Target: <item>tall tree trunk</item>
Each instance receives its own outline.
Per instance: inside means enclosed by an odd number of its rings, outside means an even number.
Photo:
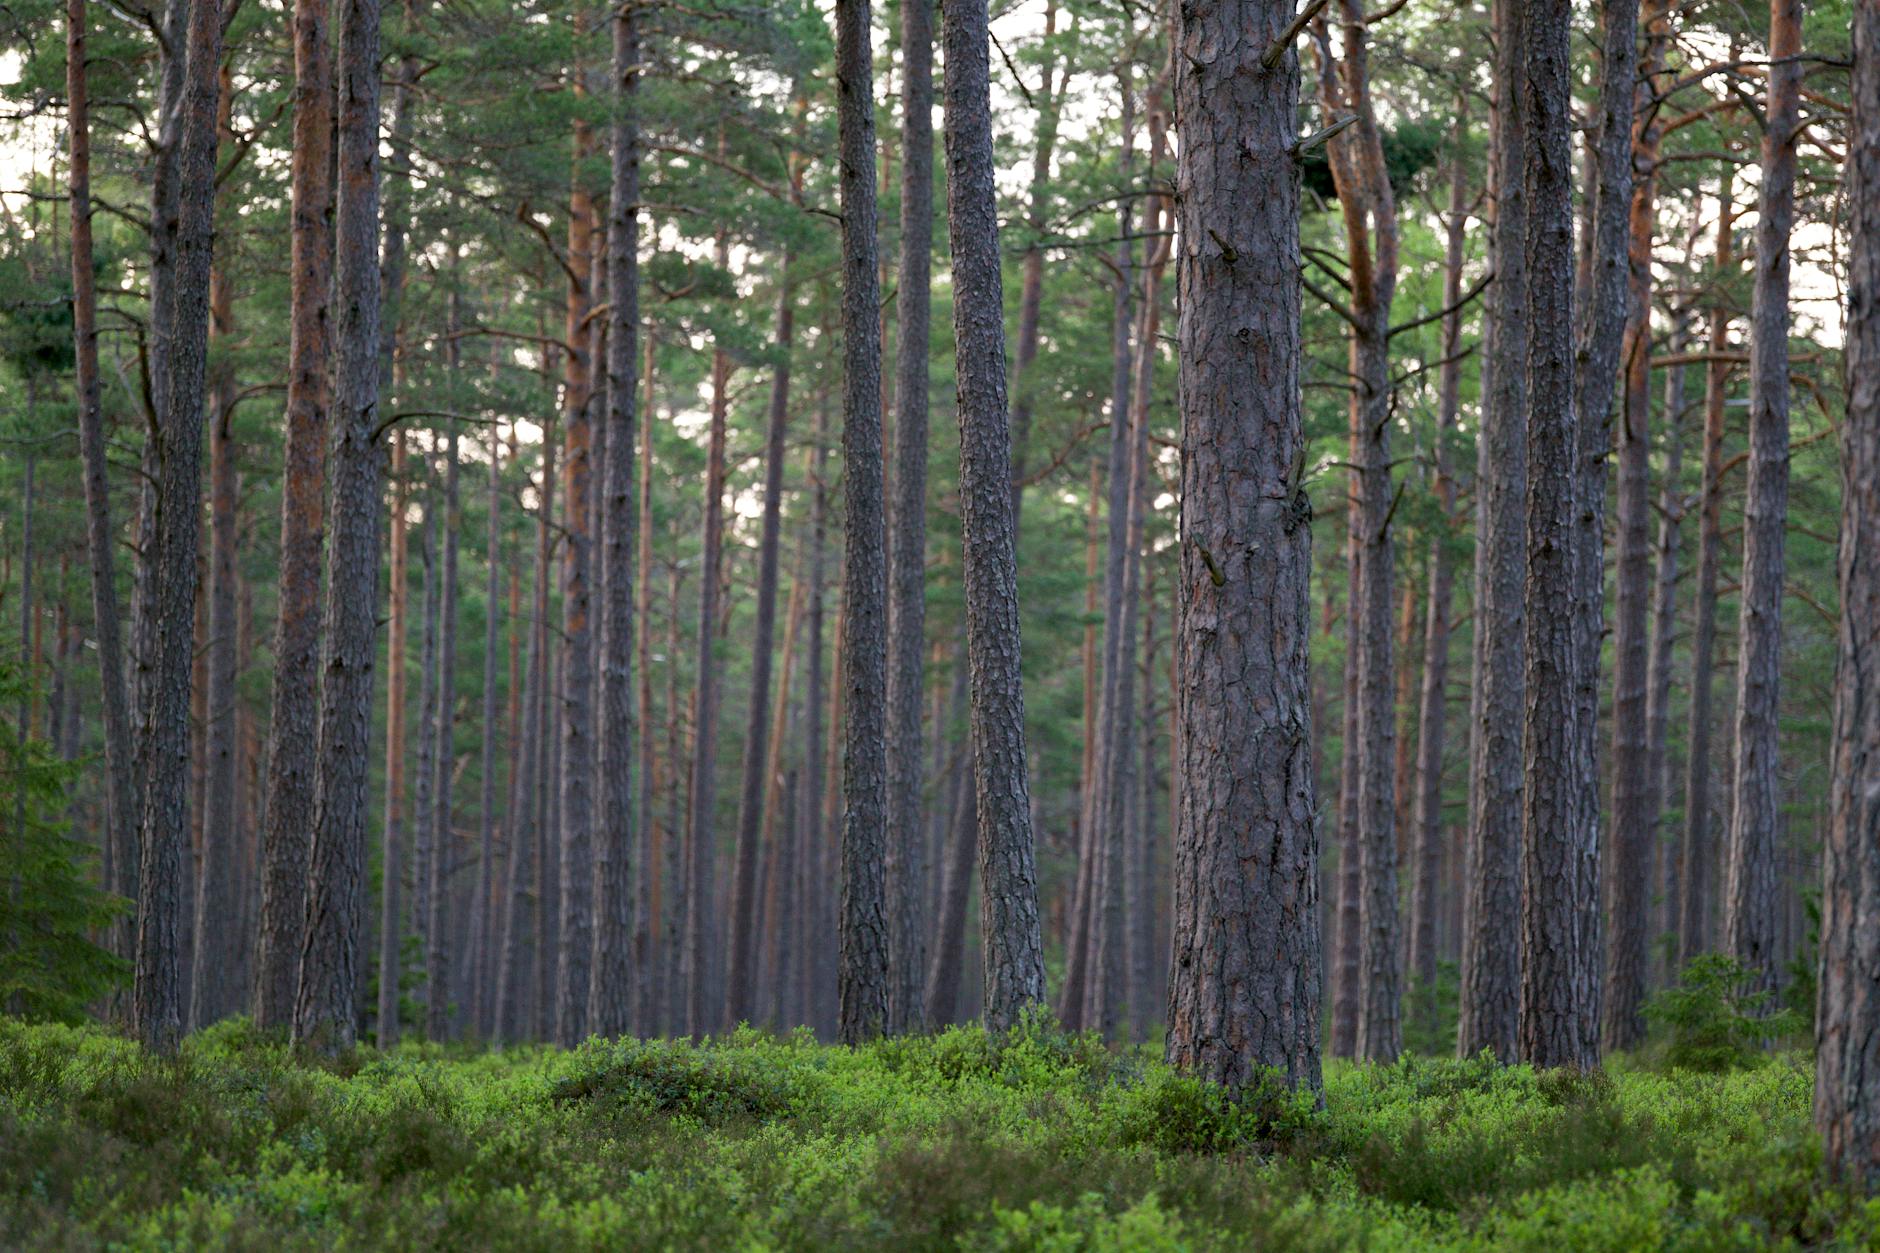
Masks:
[[[887,895],[890,952],[889,1029],[896,1033],[923,1028],[927,882],[921,745],[922,663],[924,647],[930,295],[933,201],[932,69],[934,4],[929,0],[901,0],[902,126],[901,234],[896,313],[898,323],[893,528],[889,586]]]
[[[1872,938],[1880,921],[1880,797],[1880,641],[1874,633],[1880,621],[1880,5],[1856,4],[1853,19],[1854,64],[1847,160],[1850,222],[1846,375],[1850,389],[1843,433],[1843,497],[1838,566],[1842,606],[1838,633],[1829,817],[1824,849],[1814,1119],[1830,1176],[1870,1190],[1880,1178],[1880,971]]]
[[[1360,590],[1356,635],[1358,664],[1357,772],[1358,842],[1361,852],[1361,955],[1357,1039],[1358,1055],[1368,1060],[1393,1061],[1401,1048],[1401,985],[1394,754],[1396,710],[1392,629],[1394,558],[1389,528],[1394,502],[1389,447],[1392,389],[1388,348],[1390,316],[1397,275],[1398,237],[1394,202],[1372,103],[1362,0],[1342,0],[1344,48],[1335,68],[1323,28],[1319,34],[1320,100],[1327,113],[1350,111],[1356,127],[1329,142],[1327,154],[1344,221],[1351,269],[1350,372],[1358,385],[1351,402],[1358,481],[1357,549]]]
[[[409,877],[412,890],[410,928],[417,950],[419,1029],[430,1032],[429,1004],[439,990],[432,985],[430,966],[430,930],[434,916],[431,903],[436,883],[432,870],[437,858],[436,798],[440,775],[437,756],[440,745],[435,733],[439,702],[438,644],[441,594],[441,563],[439,559],[440,505],[432,463],[435,446],[433,442],[420,457],[424,482],[424,527],[420,559],[424,569],[421,623],[417,775],[414,792],[412,857]]]
[[[1644,17],[1648,50],[1631,122],[1631,162],[1637,170],[1629,205],[1628,282],[1629,317],[1621,354],[1625,381],[1617,439],[1618,481],[1616,512],[1615,664],[1611,774],[1612,800],[1611,867],[1605,878],[1608,926],[1603,995],[1603,1044],[1609,1050],[1631,1049],[1641,1040],[1653,879],[1652,850],[1648,605],[1651,566],[1650,519],[1652,248],[1656,223],[1656,171],[1660,130],[1655,102],[1668,34],[1667,0],[1645,0]]]
[[[602,485],[602,562],[604,569],[599,757],[599,818],[594,845],[593,943],[588,1000],[590,1029],[607,1037],[625,1033],[636,1016],[637,1000],[631,946],[634,931],[636,874],[644,874],[644,827],[634,826],[636,796],[634,774],[636,723],[634,707],[634,588],[632,560],[638,544],[635,487],[638,324],[639,142],[636,105],[640,65],[636,5],[621,5],[612,18],[612,69],[611,182],[606,243],[608,300],[606,349],[606,460]]]
[[[562,576],[563,610],[561,664],[563,695],[558,705],[559,777],[559,911],[557,973],[554,988],[554,1039],[568,1047],[586,1037],[592,934],[593,716],[592,561],[592,365],[588,345],[588,318],[593,305],[590,277],[593,263],[595,209],[591,193],[581,182],[579,167],[591,153],[595,142],[586,121],[576,121],[574,136],[575,175],[571,178],[567,254],[570,277],[566,305],[563,406],[566,446],[566,528]],[[585,97],[585,68],[577,62],[570,70],[576,96]]]
[[[1524,174],[1528,204],[1526,258],[1529,287],[1528,436],[1532,472],[1527,533],[1528,575],[1526,758],[1531,765],[1525,790],[1522,913],[1521,1056],[1539,1067],[1598,1064],[1597,929],[1597,842],[1591,838],[1581,790],[1585,771],[1571,756],[1580,749],[1578,680],[1585,628],[1576,537],[1583,497],[1579,467],[1582,444],[1574,403],[1572,162],[1569,51],[1571,6],[1563,0],[1527,5],[1527,70],[1521,101],[1528,142]]]
[[[1790,240],[1793,224],[1800,94],[1801,0],[1772,0],[1769,75],[1759,194],[1752,314],[1749,437],[1743,567],[1739,610],[1734,793],[1731,815],[1725,929],[1726,950],[1746,967],[1760,986],[1772,986],[1775,978],[1780,653],[1789,470],[1789,366],[1788,359]]]
[[[1453,533],[1457,523],[1454,480],[1448,445],[1459,411],[1463,319],[1462,300],[1468,212],[1466,178],[1462,155],[1467,121],[1466,98],[1459,98],[1445,246],[1444,316],[1438,388],[1438,423],[1434,446],[1434,486],[1441,509],[1442,526],[1429,544],[1429,583],[1423,637],[1422,683],[1419,695],[1410,932],[1409,971],[1418,988],[1424,1029],[1435,1029],[1443,850],[1442,795],[1451,617],[1454,585]]]
[[[142,821],[133,1020],[138,1039],[155,1052],[173,1051],[181,1025],[181,989],[178,961],[184,847],[189,837],[191,634],[176,627],[194,618],[200,524],[200,468],[212,250],[218,84],[222,38],[221,7],[218,0],[190,0],[186,30],[187,60],[182,87],[177,229],[168,362],[159,379],[166,395],[156,437],[159,449],[154,551],[144,554],[153,567],[155,590],[149,602],[156,623],[170,623],[171,629],[154,631],[154,674],[146,731],[150,745]]]
[[[1721,295],[1709,311],[1705,409],[1700,496],[1698,556],[1693,599],[1692,676],[1685,789],[1685,824],[1682,836],[1680,937],[1678,959],[1681,965],[1710,949],[1715,834],[1711,820],[1711,734],[1718,577],[1721,560],[1722,455],[1730,366],[1723,358],[1728,344],[1730,309]],[[1716,244],[1716,286],[1737,267],[1733,252],[1734,172],[1726,167],[1719,193],[1721,205]]]
[[[294,11],[295,71],[292,200],[290,351],[282,497],[281,545],[263,839],[264,866],[255,1006],[257,1026],[287,1028],[293,1016],[305,922],[310,839],[306,818],[313,810],[319,684],[321,559],[324,544],[325,472],[330,379],[333,249],[333,72],[327,0],[296,0]]]
[[[68,189],[69,193],[75,358],[75,380],[94,632],[97,640],[105,738],[104,754],[108,779],[107,824],[102,836],[108,888],[122,893],[128,882],[140,813],[115,577],[115,532],[111,523],[107,452],[101,409],[97,336],[97,292],[93,251],[87,46],[88,0],[67,0]]]
[[[657,787],[653,741],[653,693],[651,667],[652,508],[655,345],[650,331],[642,340],[644,397],[638,417],[640,445],[635,533],[636,552],[635,617],[639,625],[634,640],[637,674],[637,725],[639,765],[635,847],[642,855],[635,922],[635,960],[641,964],[638,1032],[645,1036],[669,1031],[667,977],[675,929],[668,923],[679,886],[676,870],[678,831],[671,826],[656,830],[652,818],[652,800]],[[666,761],[663,768],[676,773],[677,762]],[[637,302],[637,277],[628,280]],[[638,160],[636,141],[629,159]],[[634,262],[637,268],[637,217]]]
[[[1299,65],[1291,46],[1281,46],[1269,72],[1260,61],[1292,16],[1291,3],[1232,0],[1180,11],[1176,27],[1175,111],[1184,124],[1177,176],[1179,352],[1183,431],[1178,718],[1182,774],[1175,848],[1175,910],[1166,1053],[1170,1063],[1236,1090],[1269,1068],[1310,1089],[1319,1086],[1320,931],[1308,684],[1310,504],[1298,481],[1305,456],[1299,378],[1298,174],[1292,153]]]
[[[482,717],[483,748],[481,756],[476,886],[470,911],[469,942],[465,955],[469,976],[470,995],[466,1006],[468,1023],[478,1037],[487,1037],[493,1028],[488,1003],[493,980],[491,924],[495,894],[495,835],[498,824],[496,735],[501,726],[498,695],[498,670],[500,634],[502,483],[502,444],[498,427],[490,426],[487,490],[486,582]]]
[[[777,364],[773,370],[765,428],[763,496],[751,668],[752,684],[745,738],[731,902],[730,930],[724,1014],[728,1026],[757,1015],[758,866],[768,763],[772,681],[785,449],[789,412],[790,356],[794,342],[794,287],[790,276],[791,250],[787,244],[777,264],[778,302],[775,339]]]
[[[716,649],[723,562],[728,393],[731,360],[723,348],[715,348],[712,360],[709,445],[696,643],[698,669],[695,696],[694,735],[687,842],[686,930],[681,974],[685,1003],[686,1033],[700,1036],[717,1026],[722,1004],[711,985],[715,964],[712,942],[719,926],[715,900],[716,751],[719,678]],[[717,265],[729,269],[728,245],[722,235],[717,246]]]
[[[1483,431],[1478,447],[1470,756],[1471,777],[1457,1053],[1468,1058],[1487,1048],[1505,1063],[1516,1059],[1522,954],[1513,938],[1519,929],[1524,778],[1522,723],[1526,700],[1525,641],[1527,621],[1524,579],[1528,498],[1528,281],[1525,249],[1528,209],[1524,172],[1528,137],[1523,108],[1526,7],[1522,0],[1497,0],[1495,15],[1497,58],[1490,174],[1495,194],[1491,247],[1495,275],[1486,338]]]
[[[1342,676],[1340,773],[1337,817],[1339,849],[1335,930],[1331,1048],[1333,1057],[1356,1058],[1362,941],[1361,910],[1362,857],[1358,839],[1357,775],[1358,767],[1358,661],[1357,618],[1361,592],[1357,562],[1358,499],[1352,492],[1347,507],[1345,542],[1343,546],[1345,582],[1345,659]],[[1351,453],[1356,456],[1354,428]]]
[[[1668,743],[1669,712],[1672,698],[1673,646],[1676,629],[1681,525],[1686,507],[1681,485],[1685,368],[1679,365],[1667,371],[1665,394],[1666,441],[1659,501],[1647,683],[1648,829],[1658,864],[1654,876],[1660,891],[1662,913],[1655,933],[1667,956],[1667,973],[1675,973],[1676,941],[1680,916],[1680,870],[1675,839],[1666,839],[1662,827],[1664,801],[1671,788]],[[1674,354],[1685,345],[1685,319],[1681,313],[1669,344]]]
[[[448,957],[450,871],[454,861],[452,786],[455,775],[454,730],[456,654],[456,623],[458,603],[458,535],[461,528],[460,489],[461,462],[459,425],[452,421],[445,445],[446,460],[441,543],[438,559],[440,567],[435,721],[428,730],[435,740],[433,763],[436,780],[433,795],[431,857],[424,869],[428,876],[425,964],[427,972],[427,1037],[436,1041],[446,1036],[451,996]],[[453,383],[457,380],[456,337],[447,338],[447,368]],[[459,322],[456,306],[461,297],[452,291],[450,323]]]
[[[400,1017],[403,923],[399,899],[404,869],[402,848],[405,804],[408,557],[405,484],[406,455],[403,434],[395,431],[391,434],[390,469],[392,504],[389,512],[390,596],[387,644],[386,789],[382,834],[379,987],[377,1014],[377,1046],[384,1050],[395,1046],[401,1033]]]
[[[845,504],[842,659],[846,699],[842,789],[841,890],[838,1024],[841,1041],[855,1044],[888,1029],[890,960],[885,883],[887,803],[886,748],[887,603],[881,412],[879,308],[870,6],[867,0],[840,0],[836,12],[838,105],[843,259],[842,310],[844,397],[842,440]]]
[[[354,1043],[359,934],[363,911],[367,785],[377,601],[378,527],[384,452],[378,376],[380,295],[378,286],[380,10],[378,0],[344,0],[340,37],[335,306],[339,312],[331,498],[333,534],[322,627],[324,654],[307,925],[294,1018],[294,1038],[318,1048],[341,1050]]]
[[[828,876],[825,855],[827,828],[824,821],[824,612],[824,577],[827,527],[828,397],[826,391],[818,396],[809,452],[809,480],[811,487],[810,539],[806,599],[807,629],[803,747],[804,751],[803,778],[797,821],[804,847],[798,906],[800,965],[798,999],[807,1022],[819,1030],[823,1029],[824,955],[829,939],[823,902]]]
[[[945,112],[949,238],[952,247],[958,408],[961,439],[960,483],[974,763],[977,803],[985,1024],[1003,1031],[1046,996],[1025,736],[1016,563],[1017,507],[1011,488],[1013,432],[1008,429],[1003,343],[1003,317],[989,92],[989,38],[985,0],[961,0],[944,8]],[[851,612],[847,630],[855,635],[859,624]]]
[[[237,913],[238,814],[236,810],[237,548],[239,480],[236,445],[231,429],[236,403],[235,377],[227,363],[219,365],[209,391],[210,461],[210,520],[208,631],[202,862],[197,894],[190,1002],[192,1030],[215,1022],[240,1007],[233,974],[238,964],[239,927],[231,924]],[[233,334],[233,292],[223,268],[212,271],[210,305],[211,335],[223,341]],[[223,67],[217,131],[234,142],[229,127],[231,84],[227,67]]]

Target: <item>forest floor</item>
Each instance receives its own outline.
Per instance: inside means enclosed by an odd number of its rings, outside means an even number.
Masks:
[[[1228,1107],[1212,1088],[1174,1076],[1145,1050],[1120,1052],[1037,1025],[997,1041],[975,1028],[848,1049],[746,1031],[711,1045],[595,1041],[573,1052],[535,1048],[493,1054],[411,1045],[385,1055],[366,1048],[333,1063],[297,1058],[238,1020],[188,1040],[179,1058],[160,1062],[105,1030],[0,1022],[0,1248],[511,1249],[1402,1249],[1691,1250],[1880,1247],[1880,1204],[1821,1187],[1809,1117],[1811,1070],[1794,1054],[1721,1075],[1661,1070],[1623,1061],[1591,1076],[1411,1057],[1392,1067],[1328,1065],[1323,1109],[1280,1096]]]

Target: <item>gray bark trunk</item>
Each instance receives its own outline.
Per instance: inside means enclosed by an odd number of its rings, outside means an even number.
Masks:
[[[1170,1063],[1236,1090],[1272,1067],[1295,1086],[1319,1086],[1320,931],[1308,673],[1310,504],[1298,481],[1304,455],[1299,373],[1298,172],[1292,155],[1299,68],[1289,47],[1270,73],[1258,61],[1291,16],[1291,3],[1235,0],[1181,10],[1176,24],[1175,112],[1182,135],[1176,179],[1182,464],[1180,629],[1177,642],[1180,787],[1174,870],[1175,906],[1166,1054]]]

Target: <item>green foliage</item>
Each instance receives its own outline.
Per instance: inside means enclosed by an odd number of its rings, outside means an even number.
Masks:
[[[1693,960],[1683,971],[1677,984],[1656,994],[1644,1009],[1647,1017],[1665,1030],[1665,1062],[1676,1068],[1715,1073],[1758,1066],[1767,1061],[1764,1042],[1799,1034],[1805,1020],[1793,1010],[1773,1008],[1771,990],[1756,988],[1752,973],[1732,958],[1719,954],[1705,954]]]
[[[1409,1056],[1392,1067],[1329,1065],[1322,1105],[1268,1083],[1232,1099],[1139,1053],[1113,1054],[1040,1018],[996,1038],[974,1028],[847,1049],[749,1031],[701,1043],[592,1040],[579,1049],[448,1055],[432,1045],[360,1051],[338,1062],[303,1056],[239,1019],[190,1038],[175,1059],[157,1059],[103,1030],[0,1020],[0,1247],[245,1248],[1182,1250],[1867,1248],[1880,1232],[1880,1206],[1821,1187],[1809,1113],[1811,1073],[1792,1058],[1722,1075],[1623,1067],[1591,1075]]]
[[[0,721],[0,821],[6,833],[0,840],[0,1005],[26,1018],[76,1022],[85,1016],[88,1006],[127,980],[128,965],[94,940],[125,911],[128,903],[98,889],[92,848],[70,838],[60,815],[79,765],[56,759],[42,740],[23,740],[9,717]],[[13,709],[25,696],[27,688],[11,664],[0,664],[0,708]]]

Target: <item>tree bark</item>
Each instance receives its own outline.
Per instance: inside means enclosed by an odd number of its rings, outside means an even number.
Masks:
[[[823,953],[829,944],[823,895],[828,876],[824,854],[827,829],[824,820],[824,577],[827,523],[827,449],[828,402],[826,392],[818,398],[810,447],[809,479],[811,486],[810,541],[808,568],[803,783],[798,821],[805,849],[797,914],[800,928],[798,939],[802,957],[798,998],[807,1022],[820,1030],[823,1023]]]
[[[107,888],[121,893],[128,884],[141,819],[115,578],[115,533],[111,520],[106,438],[102,420],[97,339],[97,291],[93,249],[90,155],[87,0],[67,0],[68,187],[70,215],[76,395],[94,632],[97,640],[105,736],[104,755],[108,779],[107,824],[102,836]]]
[[[838,1024],[840,1040],[853,1044],[888,1030],[890,961],[885,874],[887,832],[886,727],[887,614],[880,371],[872,67],[869,0],[840,0],[836,12],[838,106],[843,267],[842,314],[844,393],[842,442],[845,506],[842,657],[846,700],[842,789],[841,888]]]
[[[925,1025],[924,1002],[927,882],[921,740],[924,648],[930,296],[933,202],[932,68],[934,7],[930,0],[901,0],[901,29],[903,110],[899,272],[897,294],[896,414],[893,525],[889,593],[887,882],[890,961],[889,1030],[896,1033],[918,1031]]]
[[[153,631],[153,678],[147,725],[149,774],[143,800],[133,1012],[135,1034],[152,1052],[173,1052],[181,1026],[182,992],[178,963],[184,849],[189,837],[191,634],[176,625],[192,621],[195,609],[200,518],[200,466],[213,235],[214,182],[218,137],[216,125],[221,47],[221,7],[218,0],[190,0],[185,31],[187,58],[180,91],[177,180],[177,221],[168,360],[159,380],[165,395],[157,436],[159,474],[154,517],[154,551],[146,553],[156,585],[149,602],[156,623],[171,623],[169,630]]]
[[[606,1037],[626,1033],[635,1017],[637,1000],[631,946],[634,931],[636,875],[644,873],[643,827],[635,828],[635,725],[633,668],[635,589],[632,560],[638,546],[635,483],[638,327],[639,141],[636,107],[640,64],[636,4],[624,4],[612,17],[612,76],[611,175],[607,229],[606,458],[602,488],[602,561],[605,572],[603,601],[599,759],[599,818],[594,846],[592,957],[588,998],[590,1029]]]
[[[1842,605],[1838,632],[1829,816],[1824,852],[1814,1114],[1830,1176],[1870,1190],[1880,1177],[1880,956],[1871,940],[1880,921],[1880,699],[1880,499],[1880,7],[1863,2],[1854,6],[1852,104],[1847,153],[1849,226],[1846,366],[1849,394],[1842,434],[1843,496],[1838,566]]]
[[[1581,748],[1578,681],[1586,627],[1576,537],[1583,497],[1580,458],[1582,443],[1574,402],[1572,155],[1569,51],[1571,6],[1564,0],[1544,0],[1526,7],[1528,64],[1521,99],[1528,142],[1524,172],[1527,198],[1526,264],[1529,287],[1528,432],[1531,478],[1527,532],[1528,574],[1526,757],[1530,765],[1524,797],[1525,837],[1522,855],[1522,976],[1519,1032],[1521,1057],[1539,1067],[1592,1067],[1598,1063],[1597,846],[1581,792],[1585,771],[1571,756]]]
[[[1043,288],[1044,252],[1039,238],[1045,233],[1052,162],[1059,126],[1062,92],[1049,42],[1057,31],[1057,0],[1046,0],[1042,33],[1048,55],[1042,67],[1042,88],[1036,104],[1037,119],[1027,199],[1026,228],[1031,237],[1023,255],[1018,323],[1012,357],[1010,433],[1012,472],[1011,498],[1015,530],[1022,513],[1022,496],[1035,390],[1030,375],[1039,350]]]
[[[1319,1085],[1320,931],[1308,673],[1310,504],[1298,481],[1305,456],[1299,380],[1298,174],[1293,154],[1298,61],[1289,46],[1269,73],[1259,60],[1291,16],[1291,4],[1260,0],[1226,0],[1182,9],[1176,27],[1175,105],[1182,136],[1176,182],[1182,462],[1178,714],[1182,784],[1175,847],[1175,909],[1166,1054],[1170,1063],[1237,1091],[1271,1067],[1295,1087]]]
[[[441,584],[439,499],[432,461],[436,445],[432,442],[419,458],[424,485],[424,527],[420,559],[424,569],[421,623],[417,776],[414,789],[412,854],[409,878],[412,891],[410,930],[416,945],[418,992],[416,1005],[419,1029],[428,1034],[430,1027],[429,1003],[437,990],[431,985],[430,932],[434,916],[430,901],[437,885],[432,870],[437,859],[438,826],[435,819],[440,772],[438,766],[439,740],[435,733],[438,718],[440,669],[438,660]]]
[[[502,484],[502,443],[498,427],[493,424],[489,433],[485,554],[487,558],[482,715],[477,874],[468,927],[469,941],[465,955],[470,994],[466,1006],[467,1022],[477,1036],[487,1038],[492,1029],[489,1001],[494,976],[491,920],[495,895],[495,841],[498,824],[496,741],[501,726],[498,691],[500,631]]]
[[[1495,11],[1497,57],[1490,173],[1494,190],[1491,247],[1495,273],[1486,338],[1483,431],[1478,447],[1470,756],[1471,774],[1458,1051],[1465,1058],[1490,1049],[1503,1063],[1516,1060],[1522,950],[1509,939],[1519,933],[1524,775],[1521,726],[1525,708],[1527,607],[1524,582],[1528,501],[1528,281],[1525,246],[1529,208],[1524,176],[1528,135],[1523,108],[1526,7],[1520,0],[1498,0]]]
[[[294,1018],[294,1038],[318,1049],[343,1050],[354,1044],[359,934],[363,910],[367,784],[377,603],[378,523],[384,450],[379,409],[379,294],[376,247],[379,221],[380,10],[378,0],[344,0],[340,37],[335,303],[338,309],[338,360],[335,378],[331,500],[333,535],[322,627],[324,654],[307,921]]]
[[[973,745],[977,802],[985,1024],[991,1031],[1009,1029],[1031,1005],[1042,1004],[1046,995],[1025,735],[1016,564],[1017,505],[1011,490],[1014,431],[1009,430],[1003,348],[1003,315],[990,106],[988,9],[983,0],[961,0],[944,8],[945,108],[949,236],[953,255],[954,321],[961,456],[960,482]],[[858,631],[853,613],[847,630]]]
[[[383,1050],[395,1046],[402,1031],[400,1017],[403,921],[400,905],[403,872],[403,836],[405,800],[408,559],[405,485],[406,454],[403,434],[395,431],[391,434],[390,469],[392,504],[389,512],[390,598],[387,644],[386,787],[382,834],[379,986],[376,1044]]]
[[[333,72],[327,0],[296,0],[294,15],[295,69],[292,202],[290,346],[276,634],[267,762],[262,899],[255,1008],[257,1026],[287,1028],[293,1015],[305,921],[310,837],[305,819],[313,807],[319,692],[321,562],[324,543],[326,441],[331,390],[333,233]]]
[[[457,611],[458,607],[458,535],[461,528],[460,489],[461,466],[459,425],[452,421],[445,445],[445,480],[440,553],[440,584],[435,721],[429,729],[435,740],[433,763],[436,779],[433,795],[431,857],[424,869],[429,878],[425,960],[427,973],[427,1037],[437,1041],[447,1035],[452,983],[449,974],[448,947],[450,871],[454,861],[452,786],[455,776],[454,737]],[[457,338],[447,339],[447,370],[455,382]],[[455,308],[460,298],[454,291],[450,296],[452,324],[459,320]]]
[[[1776,976],[1779,707],[1781,629],[1789,473],[1789,365],[1788,361],[1790,238],[1793,226],[1801,75],[1801,0],[1772,0],[1769,73],[1759,195],[1752,314],[1749,436],[1743,565],[1739,611],[1734,792],[1731,816],[1725,927],[1726,949],[1747,969],[1758,986],[1772,987]]]
[[[1681,883],[1676,840],[1666,839],[1662,827],[1664,798],[1670,794],[1668,728],[1674,664],[1673,646],[1677,625],[1677,585],[1679,576],[1680,530],[1686,506],[1681,487],[1685,367],[1677,366],[1667,372],[1665,395],[1667,435],[1658,507],[1659,521],[1655,551],[1654,598],[1649,649],[1647,721],[1648,765],[1648,829],[1660,866],[1655,879],[1660,888],[1662,913],[1657,931],[1660,941],[1669,943],[1666,974],[1675,974]],[[1671,342],[1674,352],[1683,346],[1685,325],[1681,314]]]

